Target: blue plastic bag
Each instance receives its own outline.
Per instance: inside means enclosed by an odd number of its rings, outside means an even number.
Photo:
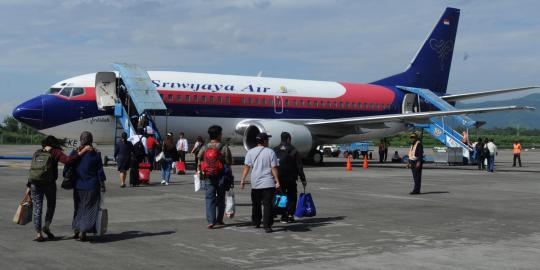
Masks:
[[[303,217],[312,217],[316,216],[316,208],[312,197],[310,193],[301,193],[299,197],[298,202],[297,208],[295,214],[295,216],[300,218]]]
[[[275,195],[274,206],[277,208],[286,208],[287,204],[287,199],[286,195],[277,194]]]

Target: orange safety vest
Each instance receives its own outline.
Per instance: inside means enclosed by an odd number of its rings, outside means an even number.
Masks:
[[[521,152],[521,148],[522,150],[521,144],[517,143],[519,144],[513,144],[513,153],[516,154],[520,154]]]
[[[414,161],[416,161],[418,159],[415,155],[416,149],[419,143],[419,141],[416,141],[414,145],[412,145],[409,151],[409,160]]]

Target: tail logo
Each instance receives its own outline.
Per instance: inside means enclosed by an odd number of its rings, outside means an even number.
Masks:
[[[440,64],[441,68],[441,71],[444,71],[445,64],[449,55],[452,51],[453,50],[452,41],[450,40],[444,40],[430,39],[429,43],[432,50],[436,52],[439,59]]]

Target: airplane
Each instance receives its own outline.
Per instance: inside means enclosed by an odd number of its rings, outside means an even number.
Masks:
[[[233,143],[242,143],[247,150],[255,146],[255,136],[262,131],[271,134],[270,147],[279,144],[281,131],[287,131],[292,134],[293,142],[302,155],[316,163],[322,162],[322,154],[315,147],[327,144],[342,144],[388,137],[410,130],[411,126],[428,121],[434,117],[441,117],[514,110],[531,110],[535,108],[512,106],[466,109],[456,109],[449,105],[463,100],[537,88],[533,86],[453,95],[446,92],[460,13],[459,9],[448,7],[443,14],[404,72],[369,83],[356,83],[304,80],[263,77],[261,73],[256,77],[244,76],[163,71],[148,71],[148,75],[167,107],[167,113],[157,114],[154,120],[159,132],[184,132],[189,140],[193,141],[198,136],[204,136],[208,127],[217,124],[223,127],[223,138]],[[44,94],[31,99],[17,106],[12,115],[19,121],[38,129],[41,133],[74,140],[78,138],[82,130],[93,132],[95,142],[99,144],[114,144],[115,117],[111,110],[103,110],[99,104],[105,93],[96,90],[96,72],[69,78],[56,83]],[[431,100],[421,98],[417,92],[410,89],[425,89],[423,93],[431,96]],[[432,102],[446,104],[447,109],[441,110],[433,106]]]

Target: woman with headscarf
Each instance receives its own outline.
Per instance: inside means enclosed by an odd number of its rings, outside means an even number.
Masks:
[[[95,233],[101,198],[101,192],[105,192],[105,183],[106,177],[104,171],[100,152],[96,148],[83,156],[78,164],[76,171],[76,177],[73,196],[74,202],[74,216],[72,226],[74,233],[73,238],[83,241],[87,241],[87,233]],[[81,147],[91,146],[93,142],[93,136],[89,131],[83,131],[80,137]]]
[[[130,167],[130,160],[131,154],[133,150],[133,145],[128,139],[127,133],[123,132],[121,135],[121,140],[116,143],[114,155],[117,165],[118,170],[120,173],[121,188],[124,188],[126,186],[125,181],[127,176],[127,172]]]
[[[82,155],[91,150],[91,147],[84,147],[75,152],[70,157],[63,153],[61,142],[55,136],[47,136],[42,142],[42,149],[39,149],[33,156],[44,153],[51,156],[50,171],[47,175],[49,179],[43,181],[31,180],[30,178],[26,186],[30,189],[32,201],[34,205],[33,210],[33,219],[35,228],[37,235],[35,241],[40,242],[44,242],[43,233],[45,233],[49,240],[54,240],[55,236],[51,233],[50,228],[56,208],[56,193],[57,189],[55,180],[58,178],[58,162],[68,165],[72,164],[78,161]],[[47,209],[45,217],[45,224],[42,228],[42,215],[44,196],[47,201]]]
[[[175,160],[175,155],[176,157],[177,153],[175,145],[173,141],[173,137],[172,133],[167,133],[163,147],[164,158],[161,161],[161,177],[162,179],[161,184],[164,185],[169,185],[172,166],[173,161]]]

